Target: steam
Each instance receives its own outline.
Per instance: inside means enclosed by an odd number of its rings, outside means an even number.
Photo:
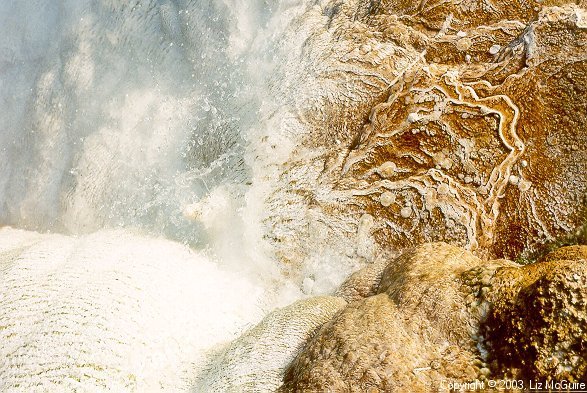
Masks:
[[[256,86],[246,77],[247,51],[255,29],[269,16],[262,2],[250,5],[244,3],[155,1],[134,3],[111,1],[76,1],[3,2],[0,6],[1,99],[4,108],[0,116],[0,219],[1,223],[41,231],[49,230],[75,234],[90,232],[106,227],[139,227],[154,235],[161,235],[193,245],[203,245],[206,241],[201,227],[181,214],[183,208],[208,194],[217,186],[229,187],[233,198],[241,199],[249,175],[243,159],[244,145],[243,134],[251,125],[259,105]]]

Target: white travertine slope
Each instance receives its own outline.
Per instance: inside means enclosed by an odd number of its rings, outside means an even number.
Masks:
[[[241,277],[221,270],[205,258],[174,242],[138,236],[121,231],[107,231],[77,238],[58,235],[40,234],[7,228],[0,230],[0,361],[0,392],[60,392],[77,390],[85,392],[152,391],[181,391],[188,387],[192,369],[202,360],[205,351],[232,338],[248,324],[256,322],[262,314],[262,290]]]
[[[215,355],[200,376],[194,386],[196,392],[218,393],[259,392],[275,391],[281,386],[284,375],[285,369],[316,331],[346,305],[346,301],[339,297],[327,296],[320,296],[299,301],[287,307],[274,311],[266,317],[257,325],[242,335],[221,351]]]

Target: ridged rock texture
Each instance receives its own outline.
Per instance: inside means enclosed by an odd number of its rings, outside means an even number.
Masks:
[[[373,278],[376,293],[351,303],[318,331],[287,370],[281,392],[428,392],[440,388],[442,381],[468,382],[507,377],[541,380],[585,381],[587,375],[587,247],[560,250],[543,262],[522,266],[506,260],[483,261],[464,249],[443,243],[424,244],[407,252],[386,266],[380,278]],[[573,260],[557,260],[565,255],[573,256]]]
[[[577,230],[585,223],[587,184],[587,14],[584,1],[577,4],[570,1],[452,1],[358,0],[319,2],[300,17],[295,34],[305,37],[302,51],[293,53],[289,68],[300,55],[306,68],[298,73],[282,70],[286,83],[274,87],[296,86],[284,100],[295,107],[266,139],[268,150],[281,151],[279,138],[285,136],[296,142],[282,160],[285,170],[277,171],[274,180],[278,185],[266,199],[268,212],[281,211],[266,218],[268,237],[274,240],[283,260],[294,262],[329,252],[344,260],[362,258],[370,263],[383,251],[400,251],[425,242],[443,241],[462,246],[481,257],[510,259],[532,255],[554,239]]]
[[[339,297],[322,296],[301,300],[287,307],[275,311],[264,318],[262,322],[255,326],[218,353],[212,356],[212,360],[205,368],[194,385],[194,392],[219,393],[264,392],[275,391],[282,383],[284,370],[302,348],[305,343],[316,331],[321,326],[332,318],[334,314],[346,305],[345,301]]]
[[[211,262],[187,248],[171,241],[143,237],[120,231],[107,231],[77,238],[59,235],[49,235],[4,228],[0,232],[0,392],[130,392],[187,391],[194,376],[194,365],[204,360],[205,351],[232,339],[243,324],[259,320],[262,315],[262,291],[243,278],[224,272]]]

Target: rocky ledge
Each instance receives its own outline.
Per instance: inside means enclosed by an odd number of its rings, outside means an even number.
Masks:
[[[271,314],[260,324],[235,341],[222,353],[206,378],[206,386],[222,391],[265,391],[270,388],[284,392],[375,392],[436,391],[449,381],[477,383],[504,378],[539,381],[552,380],[587,381],[587,246],[562,247],[535,263],[524,266],[508,260],[483,261],[465,249],[442,243],[429,243],[407,251],[398,258],[372,265],[355,273],[341,286],[336,297],[319,297],[305,300]],[[265,370],[267,363],[282,367]],[[233,366],[218,369],[217,364]]]

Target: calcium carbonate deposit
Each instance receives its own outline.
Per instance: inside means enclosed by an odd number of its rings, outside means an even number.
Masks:
[[[579,379],[585,374],[583,325],[583,248],[560,267],[556,261],[523,270],[507,259],[531,260],[560,238],[580,238],[587,198],[587,14],[585,1],[485,0],[0,0],[0,392],[217,392],[320,391],[335,386],[338,391],[409,391],[408,386],[429,386],[448,376],[482,380],[493,373],[523,372]],[[532,278],[545,288],[556,285],[559,304],[565,304],[567,290],[574,294],[570,316],[551,330],[557,312],[536,321],[536,334],[567,334],[563,345],[541,340],[535,363],[512,364],[500,357],[510,336],[520,343],[519,354],[536,338],[501,321],[510,311],[524,321],[536,292]],[[494,277],[514,277],[530,300],[523,304]],[[422,252],[395,259],[406,250],[418,246]],[[446,362],[450,347],[462,362]],[[574,275],[548,277],[545,271],[568,272]]]

